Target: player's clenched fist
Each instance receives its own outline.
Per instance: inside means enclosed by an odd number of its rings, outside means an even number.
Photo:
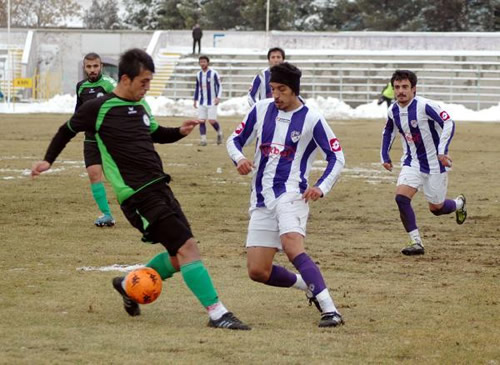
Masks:
[[[254,164],[248,160],[244,158],[239,161],[238,162],[236,167],[240,175],[246,175],[251,172],[254,167]]]

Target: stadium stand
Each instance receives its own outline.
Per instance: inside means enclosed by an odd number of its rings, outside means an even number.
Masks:
[[[467,52],[401,51],[395,57],[394,52],[378,51],[339,51],[287,50],[287,60],[297,65],[303,72],[301,95],[306,98],[319,96],[337,98],[352,106],[368,103],[377,98],[395,69],[410,69],[416,72],[419,78],[419,94],[433,98],[438,98],[445,102],[463,104],[469,108],[478,110],[498,104],[500,88],[500,53],[486,52]],[[205,54],[210,57],[212,67],[218,70],[223,80],[223,97],[228,98],[246,95],[252,79],[261,69],[267,67],[266,53],[240,50],[235,54],[234,49],[206,49]],[[194,90],[194,75],[199,68],[197,57],[187,54],[177,58],[169,67],[167,76],[159,75],[165,83],[161,94],[171,98],[191,98]],[[159,49],[159,54],[167,54],[173,50]]]

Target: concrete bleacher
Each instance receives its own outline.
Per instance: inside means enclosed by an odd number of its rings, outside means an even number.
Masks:
[[[482,109],[500,103],[500,52],[462,51],[402,51],[395,55],[393,51],[287,50],[287,60],[295,64],[302,70],[301,95],[306,98],[321,96],[338,98],[353,106],[370,102],[377,98],[395,69],[409,69],[415,71],[419,77],[418,90],[420,95],[450,103],[462,104],[472,109]],[[267,67],[266,52],[248,49],[205,48],[204,53],[211,58],[211,66],[219,72],[223,82],[223,99],[246,95],[253,77],[262,69]],[[190,49],[174,48],[160,49],[161,53],[174,53],[179,55],[169,72],[168,77],[162,79],[164,86],[161,94],[171,98],[192,98],[195,81],[195,73],[199,70],[198,57],[190,54]]]

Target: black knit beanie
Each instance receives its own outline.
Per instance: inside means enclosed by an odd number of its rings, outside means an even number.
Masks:
[[[285,62],[271,67],[270,72],[271,73],[270,82],[274,82],[286,85],[290,87],[295,94],[295,95],[299,95],[300,91],[300,79],[302,74],[300,70],[295,66],[287,62]]]

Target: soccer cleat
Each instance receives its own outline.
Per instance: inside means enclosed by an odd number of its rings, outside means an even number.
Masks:
[[[462,194],[461,194],[455,199],[461,199],[463,202],[462,208],[458,209],[455,211],[456,215],[456,223],[460,225],[464,223],[467,217],[466,200],[465,196]]]
[[[313,303],[317,309],[321,314],[322,312],[322,310],[320,305],[319,302],[315,296],[314,297],[310,291],[307,291],[306,294],[306,298],[307,298],[309,302],[309,306],[312,306]]]
[[[401,250],[401,253],[408,256],[417,255],[423,255],[425,252],[425,250],[422,244],[418,243],[415,243],[411,242],[408,246]]]
[[[223,140],[223,134],[221,133],[219,134],[217,134],[217,145],[218,145],[222,144]]]
[[[251,327],[247,325],[242,322],[231,312],[226,312],[222,317],[217,320],[210,319],[208,323],[208,327],[217,328],[221,328],[237,330],[251,330]]]
[[[328,312],[322,314],[318,327],[335,327],[339,325],[343,325],[344,321],[342,317],[339,313],[335,312]]]
[[[125,311],[131,316],[136,316],[140,315],[140,308],[138,304],[130,298],[128,296],[122,286],[122,283],[124,279],[124,277],[115,277],[112,281],[113,286],[115,290],[119,292],[123,299],[123,303]]]
[[[111,227],[115,225],[115,221],[112,216],[108,215],[103,215],[99,217],[98,217],[94,223],[97,227],[103,227],[108,226],[106,227]]]
[[[207,142],[205,141],[200,141],[199,145],[202,146],[207,146]]]

